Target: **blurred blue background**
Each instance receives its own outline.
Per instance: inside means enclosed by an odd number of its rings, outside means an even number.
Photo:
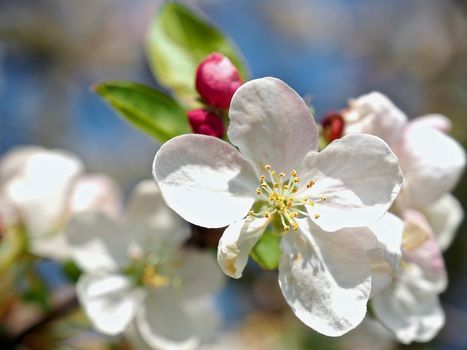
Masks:
[[[348,99],[373,90],[383,91],[412,118],[432,111],[444,114],[454,121],[453,135],[462,143],[467,143],[467,2],[450,0],[385,0],[363,1],[328,0],[200,0],[186,2],[207,16],[235,42],[243,53],[254,77],[275,76],[284,80],[313,104],[318,118],[327,111],[344,107]],[[127,189],[143,178],[150,178],[152,160],[158,145],[123,122],[96,96],[90,92],[89,86],[98,80],[128,79],[156,86],[145,60],[144,43],[145,31],[161,0],[0,0],[0,155],[17,144],[38,144],[69,149],[81,156],[90,170],[111,174]],[[443,297],[447,318],[447,325],[435,342],[423,348],[454,349],[467,349],[467,246],[465,224],[447,255],[451,282],[449,290]],[[241,316],[243,309],[248,310],[238,293],[229,289],[226,297],[233,302],[223,304],[235,316]],[[467,183],[465,177],[455,193],[463,203],[467,197]]]

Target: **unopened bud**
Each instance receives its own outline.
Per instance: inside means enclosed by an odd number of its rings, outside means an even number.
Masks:
[[[203,99],[211,106],[223,109],[228,109],[233,95],[242,83],[241,78],[237,69],[228,58],[218,53],[213,53],[204,59],[198,67],[196,73],[196,89]]]
[[[323,135],[329,143],[337,139],[342,137],[344,128],[344,120],[340,112],[333,111],[326,114],[323,118],[321,123],[323,128]]]
[[[224,125],[222,119],[216,114],[203,109],[197,109],[187,112],[188,119],[192,128],[193,132],[197,134],[202,134],[215,137],[222,138],[224,134]]]

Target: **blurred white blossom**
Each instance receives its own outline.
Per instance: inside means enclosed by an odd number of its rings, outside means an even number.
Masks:
[[[0,160],[0,197],[4,210],[8,210],[8,219],[9,225],[20,225],[25,231],[29,240],[29,246],[32,252],[38,255],[59,259],[63,259],[69,257],[69,249],[61,230],[72,213],[91,209],[100,210],[111,213],[118,210],[109,203],[120,196],[119,189],[111,179],[103,175],[86,175],[81,160],[73,154],[64,150],[51,150],[36,146],[22,146],[13,149],[5,154]]]
[[[219,321],[213,302],[213,295],[223,286],[223,277],[214,260],[209,254],[182,248],[182,244],[189,237],[189,227],[183,220],[165,206],[158,189],[153,181],[143,181],[135,189],[123,218],[116,219],[100,212],[88,212],[75,215],[66,229],[66,233],[71,246],[72,256],[83,272],[77,284],[78,297],[93,325],[102,333],[112,335],[126,333],[131,341],[155,349],[195,349],[203,338],[211,336]]]
[[[465,165],[465,152],[459,144],[445,133],[450,130],[451,123],[444,115],[432,114],[416,118],[412,121],[384,95],[378,92],[374,92],[350,101],[348,109],[343,113],[346,124],[345,134],[370,133],[382,137],[390,146],[399,158],[404,177],[404,184],[400,195],[396,200],[392,211],[404,220],[405,226],[402,245],[403,259],[402,267],[392,286],[374,299],[373,305],[376,316],[395,333],[399,341],[407,343],[414,341],[429,341],[435,336],[443,325],[445,317],[437,296],[447,288],[447,276],[441,251],[449,246],[463,217],[462,207],[458,201],[449,193],[459,180]]]
[[[170,140],[161,147],[154,160],[154,176],[168,205],[189,222],[206,227],[223,227],[229,225],[219,242],[218,261],[224,272],[231,277],[240,278],[247,263],[249,253],[270,223],[284,235],[281,242],[282,255],[279,267],[279,284],[287,301],[298,318],[310,327],[326,335],[338,336],[357,326],[364,317],[373,282],[379,282],[378,276],[372,281],[373,258],[397,265],[398,246],[394,251],[387,247],[383,231],[386,224],[398,226],[396,217],[387,216],[383,225],[379,220],[391,206],[401,187],[402,176],[397,159],[386,144],[378,138],[370,135],[351,135],[331,144],[324,151],[317,153],[318,131],[309,108],[296,92],[280,80],[273,78],[264,78],[247,82],[239,88],[233,97],[229,112],[230,123],[228,131],[229,139],[239,150],[224,141],[204,135],[183,135]]]

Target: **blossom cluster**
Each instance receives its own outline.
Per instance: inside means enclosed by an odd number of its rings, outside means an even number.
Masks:
[[[347,108],[326,114],[320,126],[316,123],[309,105],[289,86],[278,78],[268,77],[243,82],[231,60],[214,52],[200,64],[196,72],[196,89],[204,108],[188,111],[188,118],[194,133],[173,137],[159,148],[153,162],[153,180],[145,180],[136,185],[125,206],[122,192],[114,181],[106,175],[86,173],[78,157],[66,151],[29,146],[12,150],[0,160],[0,234],[23,234],[27,240],[24,248],[34,255],[63,261],[72,259],[81,273],[76,285],[77,298],[95,329],[110,336],[123,334],[137,346],[158,349],[195,349],[214,333],[220,322],[213,299],[224,283],[223,273],[237,280],[242,277],[252,252],[267,230],[279,240],[278,284],[285,300],[296,317],[309,327],[324,335],[335,337],[345,334],[362,323],[370,306],[375,317],[403,343],[429,341],[440,331],[445,318],[438,296],[447,288],[447,276],[442,253],[452,242],[463,215],[461,204],[450,194],[466,166],[464,149],[449,135],[450,121],[442,115],[428,115],[411,120],[383,94],[374,92],[350,101]],[[207,252],[187,247],[190,231],[189,223],[209,229],[225,228],[217,246],[217,261]]]
[[[345,110],[328,114],[323,121],[323,135],[327,145],[318,153],[319,136],[317,127],[309,108],[293,89],[276,78],[261,78],[244,83],[233,95],[229,111],[228,142],[204,135],[183,135],[166,142],[157,153],[153,165],[154,177],[168,206],[190,223],[209,228],[226,228],[218,246],[218,263],[226,275],[235,278],[241,277],[251,251],[268,227],[281,237],[281,254],[278,279],[283,294],[295,315],[308,326],[327,336],[339,336],[358,326],[365,317],[369,301],[377,318],[392,331],[400,342],[428,341],[436,335],[444,323],[444,315],[437,296],[446,289],[447,281],[442,252],[450,243],[463,216],[461,206],[450,192],[458,181],[465,165],[465,155],[461,146],[444,133],[449,130],[449,119],[440,115],[429,115],[410,121],[384,94],[372,93],[351,101]]]

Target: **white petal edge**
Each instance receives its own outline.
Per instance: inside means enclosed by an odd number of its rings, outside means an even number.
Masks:
[[[153,167],[154,177],[168,206],[186,220],[194,224],[209,228],[217,228],[226,226],[244,217],[255,200],[257,183],[256,174],[251,164],[242,158],[239,152],[231,145],[223,141],[213,137],[202,135],[183,135],[174,138],[162,145],[155,157]]]
[[[127,223],[128,231],[131,232],[131,238],[134,242],[134,248],[141,252],[146,252],[164,247],[164,249],[178,249],[190,235],[190,227],[185,221],[166,205],[158,187],[154,180],[144,180],[136,185],[130,197],[127,212]]]
[[[372,274],[372,287],[370,299],[388,287],[391,283],[394,277],[399,271],[402,253],[401,250],[401,245],[404,228],[404,222],[392,213],[387,213],[376,223],[368,227],[376,237],[378,244],[369,251],[369,256],[371,264]]]
[[[218,263],[224,273],[229,276],[237,279],[241,277],[244,269],[247,264],[250,252],[261,237],[270,221],[270,219],[262,218],[256,218],[248,217],[245,219],[237,221],[230,225],[224,232],[219,242],[217,256]]]
[[[398,340],[405,344],[409,344],[414,341],[421,342],[425,342],[429,341],[435,337],[444,324],[445,320],[445,316],[439,301],[438,295],[423,288],[419,290],[418,285],[420,269],[413,265],[410,265],[410,270],[402,271],[399,279],[395,281],[392,286],[376,296],[371,303],[376,316],[387,328],[393,332]]]
[[[441,114],[427,114],[414,119],[409,123],[410,127],[428,127],[433,128],[446,133],[450,131],[452,127],[452,123],[450,119],[445,116]]]
[[[221,270],[220,270],[215,258],[207,252],[202,252],[191,249],[181,249],[179,253],[179,258],[176,262],[178,268],[177,275],[180,279],[182,284],[181,292],[185,298],[191,299],[199,296],[213,294],[219,291],[225,285],[225,277]]]
[[[77,296],[87,315],[97,330],[108,335],[116,335],[124,331],[134,316],[140,300],[139,292],[134,290],[129,279],[123,276],[115,274],[88,274],[84,273],[79,279],[77,285]]]
[[[404,136],[404,141],[397,152],[399,157],[404,174],[404,186],[403,193],[404,199],[409,206],[420,209],[432,204],[443,195],[451,191],[457,183],[465,166],[466,159],[465,152],[461,145],[451,137],[431,127],[408,127]]]
[[[115,271],[128,261],[128,239],[127,235],[117,223],[104,214],[97,212],[86,212],[75,215],[70,221],[65,230],[66,236],[70,246],[71,254],[72,258],[82,270],[90,272],[111,271]]]
[[[305,219],[300,219],[300,227],[298,231],[290,232],[282,238],[281,245],[282,253],[279,268],[279,285],[286,300],[295,314],[303,323],[324,335],[336,337],[346,333],[360,324],[366,315],[367,305],[371,290],[371,276],[370,265],[366,251],[355,238],[358,234],[358,229],[350,229],[333,232],[325,232],[311,222]]]
[[[304,182],[312,180],[316,183],[308,190],[302,192],[317,204],[313,206],[307,205],[307,210],[316,224],[326,231],[334,231],[347,227],[364,227],[373,224],[385,214],[400,191],[402,183],[402,174],[397,158],[384,141],[375,136],[363,134],[347,135],[334,141],[319,153],[312,152],[308,154],[301,166],[299,174]],[[325,202],[320,199],[326,197]]]
[[[21,219],[25,225],[29,235],[36,237],[49,234],[58,229],[65,219],[69,196],[74,182],[83,169],[82,163],[75,155],[63,150],[44,150],[38,151],[28,151],[16,160],[14,165],[10,164],[8,172],[13,173],[2,186],[2,191],[9,203],[13,204],[18,212]]]
[[[177,293],[174,293],[168,288],[148,292],[143,302],[136,315],[136,324],[138,332],[146,343],[153,349],[176,350],[192,350],[198,347],[200,340],[196,333],[196,329],[190,316],[183,308],[182,301],[178,298]]]
[[[344,134],[366,133],[380,137],[390,145],[397,143],[403,130],[407,123],[408,118],[387,96],[379,92],[372,92],[349,101],[349,108],[344,112],[345,126]]]
[[[452,194],[445,194],[436,202],[424,210],[427,219],[432,229],[441,248],[445,250],[450,246],[464,217],[464,212],[461,204]]]
[[[116,218],[121,214],[122,198],[123,196],[119,187],[115,181],[107,175],[101,174],[89,174],[91,175],[80,176],[74,184],[70,198],[68,208],[70,214],[73,214],[85,211],[101,211],[111,217]]]
[[[241,153],[255,164],[258,172],[264,172],[263,165],[270,164],[275,171],[288,173],[297,168],[303,158],[308,152],[317,150],[318,140],[318,131],[309,107],[295,91],[281,80],[269,77],[249,81],[241,86],[233,96],[229,112],[230,123],[228,130],[228,135],[231,142],[239,148]]]

